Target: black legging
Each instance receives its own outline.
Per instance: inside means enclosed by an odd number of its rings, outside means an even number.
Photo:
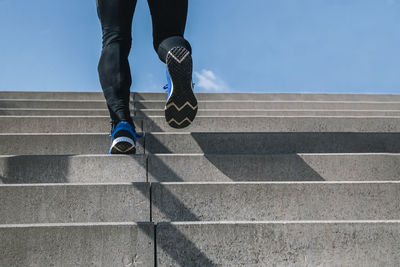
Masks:
[[[97,11],[102,27],[102,51],[98,66],[98,71],[101,84],[113,124],[114,125],[120,121],[126,121],[133,123],[130,116],[129,105],[130,86],[132,82],[128,57],[130,51],[132,38],[131,37],[132,20],[136,4],[136,0],[96,0]],[[183,38],[185,28],[188,5],[188,0],[148,0],[153,24],[153,45],[160,59],[165,62],[168,51],[175,46],[184,46],[191,52],[190,44]]]

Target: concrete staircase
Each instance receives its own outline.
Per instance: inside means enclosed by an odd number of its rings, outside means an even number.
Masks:
[[[199,114],[193,125],[183,131],[167,127],[162,111],[165,95],[161,93],[135,93],[131,95],[132,111],[138,131],[144,135],[138,142],[138,154],[133,156],[106,156],[109,144],[109,120],[102,93],[44,92],[0,92],[0,266],[305,266],[400,266],[400,95],[298,94],[198,94]]]

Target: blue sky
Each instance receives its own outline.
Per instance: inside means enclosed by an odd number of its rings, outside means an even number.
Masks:
[[[186,37],[192,44],[194,61],[194,79],[197,92],[277,92],[400,93],[400,0],[189,0],[189,10]],[[96,11],[95,0],[0,0],[0,90],[101,91],[96,70],[101,47],[101,30]],[[150,16],[146,0],[138,0],[133,27],[133,46],[130,57],[133,80],[131,91],[161,91],[165,81],[165,69],[153,50]]]

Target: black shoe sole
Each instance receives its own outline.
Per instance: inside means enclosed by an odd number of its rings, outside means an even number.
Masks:
[[[113,154],[135,154],[136,152],[136,147],[132,146],[132,144],[128,142],[118,142],[117,144],[112,147],[110,153]]]
[[[180,129],[189,126],[193,121],[196,116],[198,108],[197,101],[192,89],[192,69],[193,67],[192,58],[189,51],[183,47],[176,47],[170,50],[166,59],[167,68],[173,84],[173,91],[165,106],[165,117],[167,122],[171,127]]]

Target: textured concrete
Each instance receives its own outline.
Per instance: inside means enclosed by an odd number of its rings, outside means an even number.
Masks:
[[[108,152],[110,144],[110,137],[105,134],[0,134],[0,155],[43,155],[76,154],[105,154]],[[142,143],[144,138],[139,138],[137,145],[137,154],[144,153]]]
[[[240,223],[162,223],[157,226],[156,234],[158,266],[253,266],[352,266],[356,267],[375,266],[397,266],[400,261],[400,222],[352,222],[272,222]]]
[[[256,221],[279,220],[347,220],[400,219],[400,182],[351,182],[347,183],[307,182],[288,183],[268,182],[243,183],[152,183],[152,217],[154,221]]]
[[[210,181],[221,182],[244,181],[379,181],[400,180],[400,154],[288,154],[254,155],[216,154],[197,155],[193,154],[159,154],[157,155],[149,155],[148,162],[148,176],[150,182],[203,182]]]
[[[0,224],[9,224],[44,223],[91,222],[113,222],[136,221],[145,221],[149,220],[150,208],[149,202],[150,196],[150,185],[147,183],[130,183],[128,184],[69,184],[19,185],[0,185]]]
[[[111,129],[109,116],[31,116],[0,116],[0,132],[3,133],[73,133],[109,133]],[[142,120],[140,117],[134,120],[137,131],[142,131]]]
[[[66,224],[44,225],[25,225],[21,226],[13,225],[0,225],[0,234],[1,238],[0,247],[0,266],[9,267],[17,267],[28,266],[33,267],[52,266],[73,267],[80,266],[84,267],[91,266],[143,266],[154,267],[154,227],[152,223],[114,223],[112,224]]]
[[[298,100],[327,101],[331,100],[342,101],[400,101],[400,95],[380,94],[318,94],[296,93],[196,93],[197,100],[276,100],[287,100],[285,101]],[[0,91],[0,99],[55,99],[78,100],[104,100],[103,92],[52,92],[44,91],[40,92],[26,91]],[[165,93],[133,92],[131,94],[131,99],[140,100],[166,100],[167,94]]]
[[[364,117],[369,116],[400,116],[400,110],[275,110],[253,109],[245,109],[241,110],[229,109],[202,109],[198,111],[197,116],[360,116]],[[135,111],[135,115],[143,117],[156,116],[164,116],[164,109],[142,109]],[[36,115],[34,114],[29,114],[28,112],[9,109],[0,110],[0,115]],[[44,113],[42,114],[38,113],[37,115],[52,115],[50,114],[57,111],[49,111],[49,114]],[[93,113],[93,115],[104,115],[102,114],[97,114]]]
[[[230,117],[196,117],[195,121],[188,127],[181,130],[188,132],[400,132],[400,117],[308,117],[244,117],[232,116]],[[146,118],[143,127],[144,131],[149,132],[159,132],[161,131],[176,132],[177,130],[169,126],[166,121],[164,116]]]
[[[18,99],[0,99],[0,108],[38,108],[42,109],[47,108],[55,109],[53,108],[66,109],[70,109],[74,108],[81,109],[105,109],[106,105],[105,100],[40,100]]]
[[[400,152],[400,133],[185,133],[154,133],[146,134],[145,141],[146,151],[150,153],[197,153],[220,154],[248,154],[293,153],[357,153]]]
[[[199,101],[198,104],[199,109],[269,109],[273,110],[278,109],[327,109],[332,110],[330,109],[374,110],[400,110],[400,102],[354,102],[332,101],[271,101],[239,100],[229,100],[225,101],[219,100],[210,101]],[[165,105],[165,100],[158,101],[154,100],[155,101],[135,101],[133,104],[136,109],[164,109]],[[0,103],[0,107],[2,107],[1,101]]]
[[[14,184],[15,183],[115,183],[138,182],[146,182],[146,157],[143,155],[79,155],[73,156],[55,155],[47,156],[49,155],[5,156],[0,156],[0,183]]]
[[[0,115],[17,116],[71,116],[69,115],[78,116],[109,116],[108,110],[104,109],[35,109],[15,108],[4,108],[0,110]]]
[[[60,92],[36,91],[38,92],[30,91],[0,91],[0,99],[36,99],[40,100],[44,99],[49,100],[104,100],[103,92]]]
[[[400,117],[260,117],[256,116],[248,117],[199,117],[190,126],[181,130],[183,132],[400,132]],[[110,117],[61,116],[0,116],[0,132],[5,133],[96,133],[102,132],[106,133],[110,131]],[[165,131],[168,132],[176,132],[177,130],[169,126],[166,121],[164,116],[147,118],[143,122],[142,117],[136,117],[134,121],[138,131],[155,132]]]
[[[206,100],[252,100],[275,101],[291,101],[295,100],[312,101],[400,101],[400,94],[393,95],[387,94],[326,94],[304,93],[196,93],[196,98],[203,101]],[[164,93],[143,92],[138,92],[134,93],[134,100],[165,100],[168,94]]]
[[[400,111],[392,110],[274,110],[252,109],[235,110],[233,109],[204,109],[198,111],[197,116],[359,116],[363,117],[372,116],[400,116]],[[0,108],[0,115],[15,116],[109,116],[109,113],[107,109],[37,109],[15,108]],[[152,116],[164,116],[164,110],[160,109],[144,109],[140,110],[131,110],[131,116],[147,117]]]

